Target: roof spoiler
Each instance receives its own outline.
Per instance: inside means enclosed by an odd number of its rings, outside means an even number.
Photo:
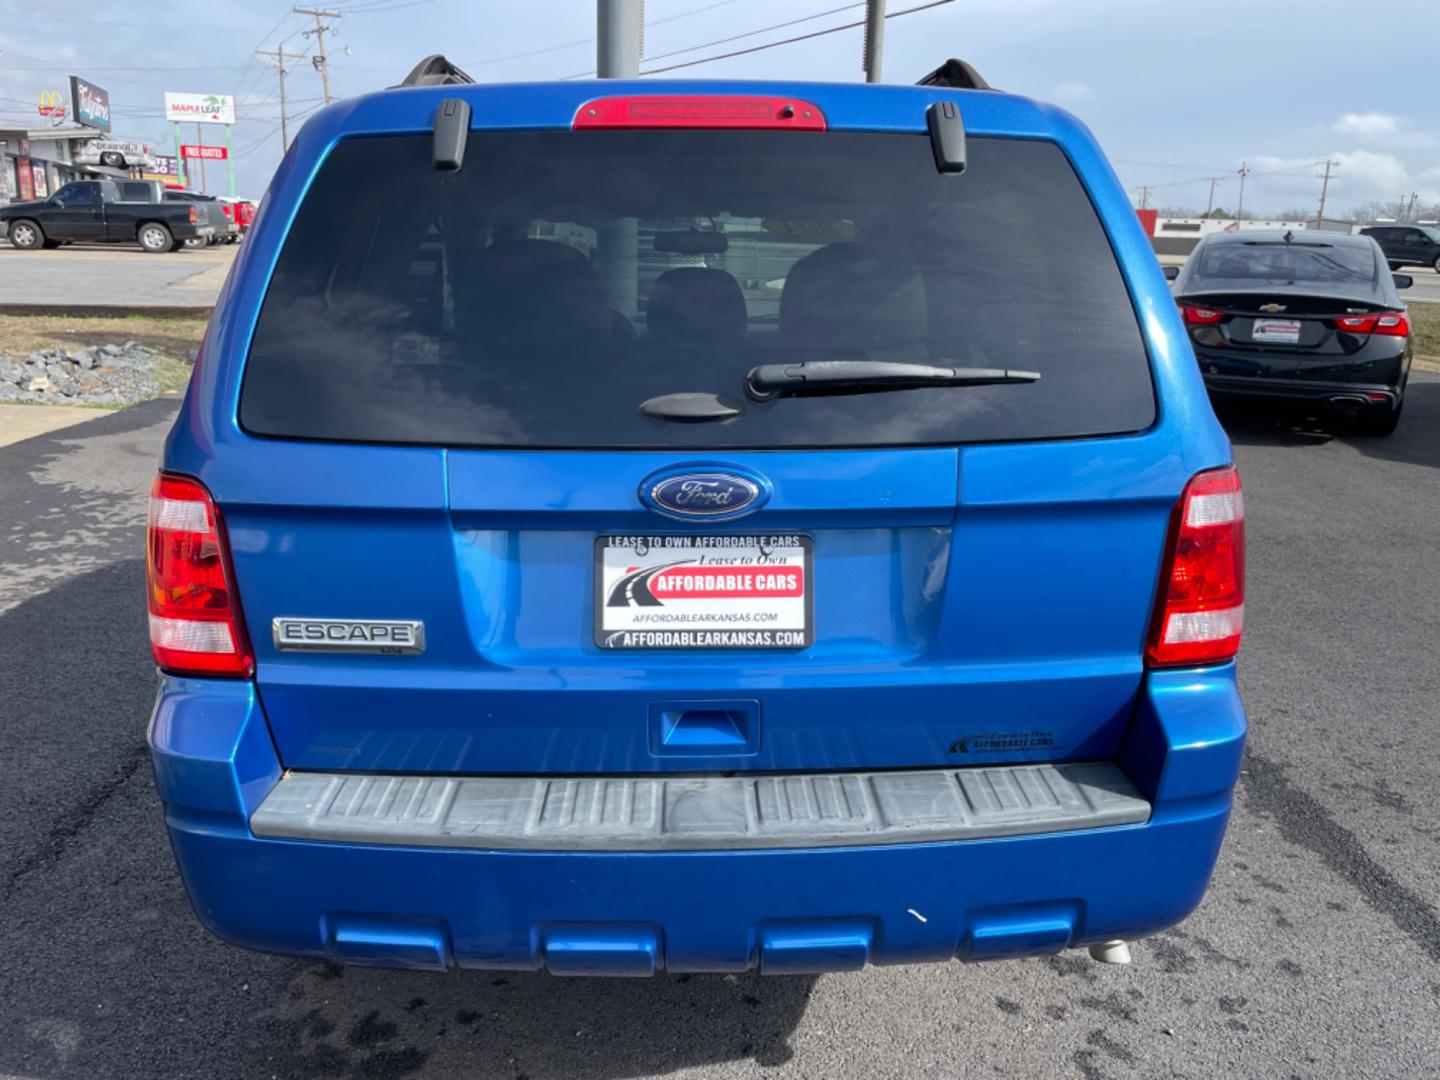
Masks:
[[[397,87],[437,86],[475,83],[474,79],[441,54],[433,54],[420,61]]]
[[[950,58],[940,66],[917,81],[917,85],[963,89],[986,90],[993,89],[970,63],[956,58]]]

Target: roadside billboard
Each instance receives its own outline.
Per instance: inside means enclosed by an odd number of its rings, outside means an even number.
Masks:
[[[70,75],[70,83],[73,112],[73,120],[79,124],[107,132],[111,130],[111,116],[108,92],[76,76]]]
[[[178,93],[165,92],[164,98],[167,121],[206,123],[233,125],[236,120],[235,96],[204,94]]]
[[[179,176],[178,160],[175,156],[167,155],[152,155],[153,164],[151,171],[163,177],[172,178]]]

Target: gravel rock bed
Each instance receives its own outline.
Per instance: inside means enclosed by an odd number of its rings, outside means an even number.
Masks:
[[[155,396],[161,389],[156,370],[160,357],[138,342],[131,341],[121,345],[110,344],[73,349],[55,347],[38,350],[20,359],[0,351],[0,402],[33,402],[51,404],[126,405]]]

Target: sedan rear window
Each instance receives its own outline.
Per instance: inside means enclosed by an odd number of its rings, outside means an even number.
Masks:
[[[1058,146],[1039,141],[972,138],[964,175],[939,174],[926,136],[905,134],[655,130],[474,132],[460,172],[436,172],[428,135],[343,140],[329,155],[299,209],[274,271],[252,341],[241,399],[241,422],[252,433],[314,439],[462,446],[664,448],[914,445],[1079,436],[1140,430],[1156,416],[1149,365],[1132,304],[1105,233],[1077,176]],[[1039,382],[750,400],[743,391],[746,373],[759,364],[863,360],[1039,371]],[[684,423],[641,413],[646,400],[674,394],[716,395],[739,412],[722,421]]]
[[[1207,246],[1202,250],[1190,285],[1209,279],[1232,282],[1309,283],[1323,284],[1372,283],[1377,277],[1377,262],[1372,244],[1364,243],[1342,245],[1308,242],[1265,241],[1261,242],[1236,242]]]

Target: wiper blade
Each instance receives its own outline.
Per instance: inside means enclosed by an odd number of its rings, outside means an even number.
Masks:
[[[1008,369],[957,367],[864,360],[834,360],[762,365],[752,368],[746,378],[746,394],[759,402],[782,396],[877,392],[933,386],[977,386],[1037,382],[1042,376],[1038,372]]]

